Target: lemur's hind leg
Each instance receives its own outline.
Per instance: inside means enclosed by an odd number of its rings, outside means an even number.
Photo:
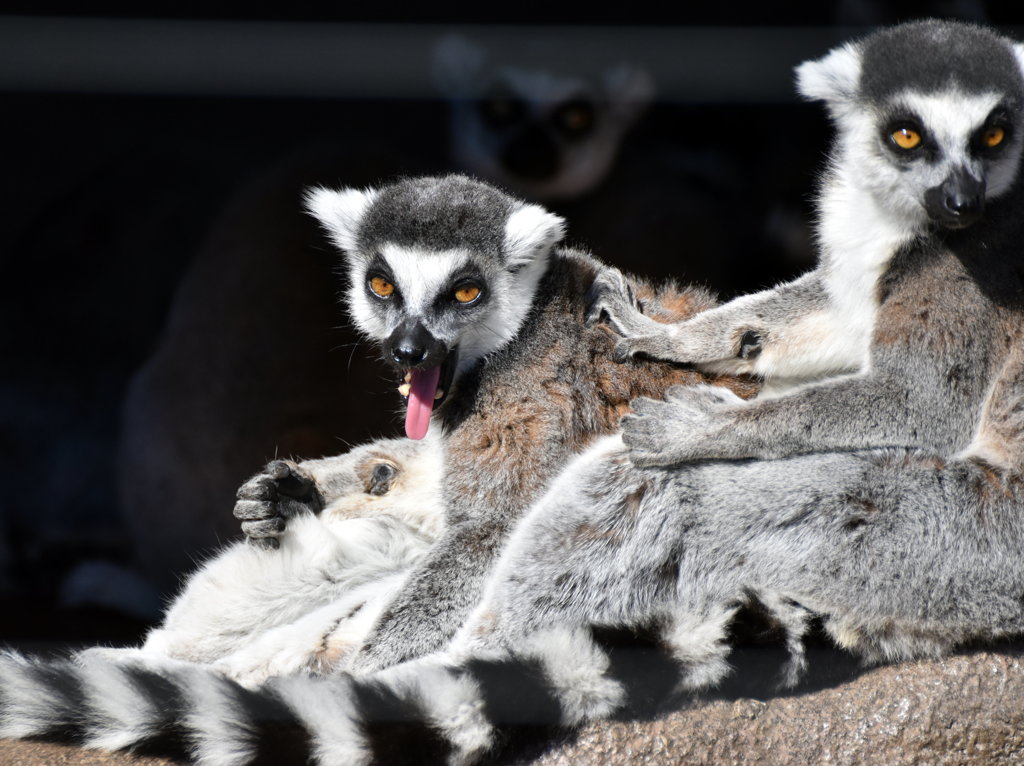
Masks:
[[[515,531],[489,581],[480,604],[454,640],[450,651],[456,656],[509,652],[539,658],[548,650],[576,658],[568,666],[589,679],[588,689],[605,689],[604,703],[612,706],[612,689],[598,682],[610,672],[609,656],[591,640],[592,629],[641,629],[658,635],[681,666],[677,688],[700,688],[715,683],[728,671],[728,626],[746,595],[739,581],[717,576],[702,587],[687,582],[692,571],[686,536],[693,520],[682,502],[678,510],[664,507],[659,499],[690,476],[691,501],[698,505],[703,492],[699,471],[686,468],[675,473],[639,470],[630,464],[619,437],[604,438],[570,464]]]
[[[792,686],[807,666],[803,641],[812,614],[856,606],[857,599],[842,596],[832,583],[837,579],[851,589],[876,551],[858,552],[855,531],[864,512],[859,499],[875,465],[873,456],[840,454],[801,457],[788,460],[694,464],[667,469],[640,469],[631,464],[619,439],[609,436],[574,461],[535,506],[511,538],[476,611],[458,635],[452,648],[458,652],[518,652],[531,635],[558,630],[580,631],[593,627],[654,629],[680,666],[680,687],[697,688],[715,684],[728,672],[729,626],[742,605],[757,601],[783,631],[790,659],[781,670],[781,685]],[[915,538],[916,526],[908,525],[901,546]],[[590,671],[600,674],[599,662]]]

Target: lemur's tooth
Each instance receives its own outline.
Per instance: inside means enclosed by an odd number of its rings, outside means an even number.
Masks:
[[[407,397],[410,395],[411,385],[408,381],[398,386],[398,391],[402,397]]]

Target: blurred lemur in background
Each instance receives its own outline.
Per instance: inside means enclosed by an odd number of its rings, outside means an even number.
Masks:
[[[652,100],[654,85],[646,71],[626,64],[610,67],[592,78],[579,73],[561,73],[494,61],[483,48],[458,35],[443,37],[435,50],[434,71],[440,89],[451,101],[451,154],[458,166],[493,183],[536,200],[549,201],[579,196],[593,190],[607,175],[619,151],[624,136]]]

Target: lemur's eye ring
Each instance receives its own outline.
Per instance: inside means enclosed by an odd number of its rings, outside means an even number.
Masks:
[[[901,127],[893,131],[890,135],[891,140],[900,148],[907,150],[913,149],[921,144],[921,135],[916,131],[909,127]]]
[[[369,285],[374,294],[380,297],[389,297],[395,292],[395,285],[381,276],[375,276],[370,279]]]
[[[465,284],[455,289],[454,294],[455,300],[463,304],[471,303],[477,299],[481,292],[481,288],[475,284]]]
[[[1006,133],[1004,128],[997,126],[992,126],[987,128],[982,132],[981,139],[983,145],[988,148],[993,148],[1002,143],[1005,138]]]

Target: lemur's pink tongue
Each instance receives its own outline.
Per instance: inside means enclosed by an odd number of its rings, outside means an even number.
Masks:
[[[416,440],[423,439],[427,433],[430,419],[441,372],[441,366],[429,369],[411,371],[410,392],[408,398],[405,426],[407,437]]]

